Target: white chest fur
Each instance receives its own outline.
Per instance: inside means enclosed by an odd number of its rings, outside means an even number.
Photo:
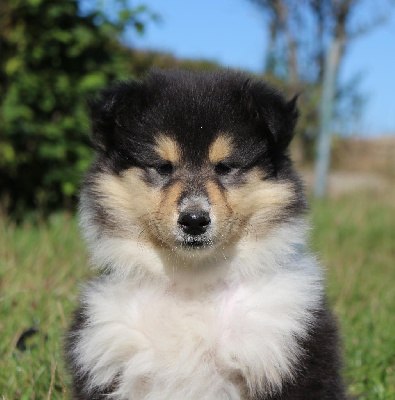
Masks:
[[[243,399],[249,394],[275,390],[281,387],[284,378],[291,376],[301,350],[298,346],[298,339],[306,337],[308,326],[313,322],[312,311],[317,308],[321,298],[321,285],[318,273],[314,273],[314,262],[307,258],[303,260],[305,267],[266,273],[258,280],[240,282],[236,284],[217,283],[199,294],[180,291],[175,286],[143,285],[133,284],[127,280],[117,283],[103,279],[95,281],[88,286],[83,295],[88,321],[79,338],[75,351],[82,371],[90,374],[90,383],[94,386],[107,386],[116,379],[119,388],[112,398],[127,400],[154,400]]]

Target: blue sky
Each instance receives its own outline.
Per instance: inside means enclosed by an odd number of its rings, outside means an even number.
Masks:
[[[161,23],[148,22],[146,32],[142,37],[133,35],[128,42],[135,47],[167,51],[178,57],[191,58],[203,58],[215,60],[225,66],[240,68],[255,72],[262,71],[263,63],[267,41],[267,33],[263,17],[249,1],[245,0],[145,0],[141,2],[160,15],[162,19]],[[368,100],[360,120],[353,123],[351,129],[362,136],[376,136],[386,134],[395,134],[395,20],[393,12],[387,22],[381,24],[376,28],[352,43],[346,56],[341,73],[341,79],[346,80],[358,73],[362,74],[361,88]],[[377,0],[376,6],[383,0]],[[134,0],[133,5],[139,4]],[[366,9],[365,14],[371,12]]]

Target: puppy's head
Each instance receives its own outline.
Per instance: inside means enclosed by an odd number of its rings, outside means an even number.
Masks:
[[[265,237],[274,227],[286,222],[304,211],[305,203],[300,183],[293,171],[286,150],[292,137],[297,116],[296,100],[287,101],[273,88],[262,82],[256,82],[239,73],[219,72],[208,74],[194,74],[180,71],[168,72],[152,72],[143,82],[130,81],[103,92],[99,98],[91,101],[92,134],[97,153],[95,161],[85,181],[81,207],[86,229],[95,231],[95,237],[117,238],[171,251],[182,257],[191,255],[204,257],[226,247],[232,246],[246,236],[257,238]]]

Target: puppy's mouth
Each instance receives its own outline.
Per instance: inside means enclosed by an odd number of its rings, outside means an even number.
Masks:
[[[208,238],[200,237],[185,237],[181,242],[181,246],[186,249],[196,250],[201,249],[207,248],[208,247],[212,247],[213,244],[212,241],[207,239]]]

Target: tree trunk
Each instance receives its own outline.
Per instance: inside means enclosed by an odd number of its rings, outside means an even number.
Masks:
[[[326,195],[327,187],[327,179],[330,161],[332,124],[336,85],[340,61],[343,51],[344,44],[341,39],[335,38],[331,44],[328,53],[325,66],[320,115],[320,123],[315,170],[314,196],[317,198],[322,198]]]

